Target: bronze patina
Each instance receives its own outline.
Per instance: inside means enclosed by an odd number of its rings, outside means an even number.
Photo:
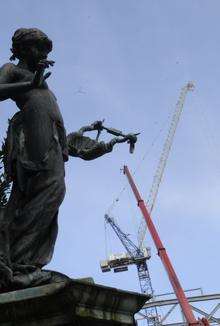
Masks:
[[[69,156],[79,157],[85,160],[92,160],[112,151],[114,145],[123,142],[128,142],[132,151],[137,138],[135,133],[126,135],[114,129],[104,127],[102,122],[98,121],[88,126],[82,128],[77,132],[66,135],[63,119],[55,96],[49,88],[46,81],[51,73],[45,73],[46,69],[54,65],[54,61],[48,59],[48,55],[52,50],[52,42],[46,34],[35,28],[19,28],[12,38],[12,55],[11,60],[18,60],[17,65],[11,62],[3,65],[0,70],[0,102],[9,99],[15,102],[19,110],[10,120],[5,143],[0,155],[4,162],[4,177],[1,181],[0,194],[2,207],[0,211],[0,290],[3,291],[42,284],[50,282],[52,273],[41,269],[51,261],[58,230],[57,221],[59,208],[65,196],[64,165]],[[107,143],[98,140],[99,134],[103,130],[117,136]],[[84,135],[85,131],[98,130],[98,137],[94,140]],[[11,192],[8,200],[5,191]],[[11,189],[7,186],[11,183]]]

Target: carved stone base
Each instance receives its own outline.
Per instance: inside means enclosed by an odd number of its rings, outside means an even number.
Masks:
[[[79,326],[85,326],[89,325],[94,326],[121,325],[126,326],[135,325],[134,318],[134,314],[140,310],[143,305],[149,298],[148,296],[136,293],[124,291],[91,283],[85,280],[68,280],[59,282],[0,294],[0,326],[62,326],[66,325]]]

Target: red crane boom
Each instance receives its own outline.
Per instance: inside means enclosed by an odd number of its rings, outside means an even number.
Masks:
[[[167,253],[149,213],[145,203],[140,194],[139,191],[127,166],[124,166],[124,173],[127,177],[132,190],[137,200],[137,204],[141,211],[145,220],[149,231],[152,237],[158,252],[158,254],[165,268],[174,291],[181,307],[184,315],[189,326],[190,325],[201,325],[206,326],[210,324],[207,319],[203,318],[200,320],[196,320],[190,305],[186,297],[182,287],[177,276]]]

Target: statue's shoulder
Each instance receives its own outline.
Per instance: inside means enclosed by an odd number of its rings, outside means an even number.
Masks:
[[[3,65],[0,69],[0,83],[2,84],[6,83],[10,83],[13,79],[14,73],[14,68],[12,63],[7,63]]]
[[[5,69],[3,70],[7,69],[8,70],[15,69],[18,67],[16,65],[10,62],[6,63],[1,66],[1,69]]]
[[[0,68],[0,83],[9,83],[17,81],[23,78],[25,74],[24,70],[22,70],[17,66],[14,64],[10,62],[5,64]]]
[[[0,67],[0,72],[1,76],[2,74],[6,75],[4,74],[10,74],[16,71],[17,67],[17,66],[10,62],[8,63],[6,63]]]

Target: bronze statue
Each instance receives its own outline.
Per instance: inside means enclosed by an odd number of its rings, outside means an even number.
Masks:
[[[111,151],[116,143],[128,141],[132,150],[137,139],[135,134],[125,135],[114,129],[104,127],[102,122],[98,121],[89,126],[82,128],[77,132],[66,136],[63,120],[55,96],[48,87],[46,80],[50,75],[49,71],[46,75],[44,71],[55,63],[47,58],[52,49],[52,41],[40,30],[33,28],[29,29],[21,28],[16,31],[12,39],[12,60],[18,59],[18,64],[8,63],[2,66],[0,70],[0,100],[12,99],[16,104],[19,110],[10,121],[5,144],[3,150],[3,159],[7,181],[13,183],[9,199],[0,212],[0,289],[16,288],[39,284],[49,281],[51,276],[49,272],[42,271],[43,266],[47,265],[52,257],[57,234],[57,221],[58,211],[65,194],[64,169],[64,162],[68,160],[68,156],[75,156],[87,160],[94,159]],[[108,143],[99,142],[98,138],[93,140],[83,135],[85,131],[98,130],[98,135],[104,130],[118,136]]]

